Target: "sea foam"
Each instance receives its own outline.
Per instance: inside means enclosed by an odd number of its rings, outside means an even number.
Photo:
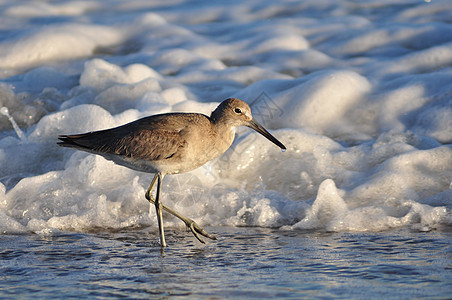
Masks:
[[[259,134],[239,127],[234,144],[224,155],[189,173],[165,177],[163,184],[163,202],[205,226],[256,226],[296,230],[342,231],[379,231],[403,226],[424,231],[451,225],[452,174],[451,45],[451,29],[444,12],[451,9],[449,2],[420,3],[413,1],[382,14],[375,11],[376,2],[339,6],[327,0],[321,10],[313,1],[281,5],[268,1],[258,5],[251,1],[228,4],[217,3],[178,9],[136,1],[126,4],[114,3],[108,7],[100,1],[24,5],[12,2],[2,12],[2,30],[11,32],[0,41],[0,107],[6,107],[11,119],[0,114],[0,232],[5,233],[30,232],[47,233],[57,230],[87,231],[149,226],[156,229],[155,211],[143,196],[154,175],[132,171],[92,154],[61,148],[56,145],[58,135],[85,132],[118,126],[148,115],[179,111],[209,114],[225,97],[238,97],[250,103],[254,117],[288,147],[284,153]],[[165,215],[165,226],[183,227],[181,221]],[[21,129],[22,137],[17,135],[11,124],[12,118]]]

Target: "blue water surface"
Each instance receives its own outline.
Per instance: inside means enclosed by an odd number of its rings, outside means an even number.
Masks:
[[[194,299],[207,298],[221,299],[226,298],[290,298],[353,299],[378,298],[401,299],[447,299],[452,295],[451,250],[452,231],[448,228],[430,232],[417,232],[404,229],[389,232],[365,233],[326,233],[298,231],[286,232],[272,229],[216,227],[208,229],[218,235],[218,241],[208,242],[205,246],[199,243],[188,233],[175,229],[168,232],[169,247],[163,250],[159,247],[156,233],[143,229],[114,232],[81,233],[59,232],[48,236],[32,235],[0,235],[0,298],[98,298],[190,298]]]

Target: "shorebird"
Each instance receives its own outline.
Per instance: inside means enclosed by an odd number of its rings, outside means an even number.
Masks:
[[[156,173],[145,195],[146,199],[155,205],[161,246],[166,247],[163,223],[162,209],[181,219],[200,242],[205,243],[200,235],[215,240],[215,236],[209,234],[193,221],[161,203],[161,184],[165,175],[176,174],[191,171],[201,166],[224,153],[232,145],[235,135],[235,127],[243,125],[255,130],[285,151],[286,147],[274,137],[252,117],[251,110],[248,104],[239,99],[230,98],[222,102],[211,114],[210,117],[199,113],[168,113],[149,116],[115,128],[73,135],[60,135],[58,145],[97,154],[120,165],[142,172]],[[151,192],[157,182],[157,189],[155,199]]]

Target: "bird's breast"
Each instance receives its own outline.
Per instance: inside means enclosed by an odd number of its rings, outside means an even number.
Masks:
[[[197,165],[199,167],[208,162],[216,158],[225,152],[231,146],[234,139],[235,133],[234,128],[227,128],[227,130],[219,131],[213,129],[209,131],[201,132],[197,133],[198,137],[190,139],[190,141],[197,141],[192,143],[187,143],[186,155],[186,159],[191,161],[193,165]]]

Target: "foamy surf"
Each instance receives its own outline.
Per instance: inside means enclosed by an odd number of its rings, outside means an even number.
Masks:
[[[332,17],[317,19],[311,16],[320,13],[312,3],[292,8],[300,15],[280,17],[285,7],[272,4],[273,10],[254,9],[251,3],[226,7],[218,3],[206,8],[206,14],[196,11],[172,11],[145,3],[139,11],[117,4],[112,7],[126,11],[120,18],[105,17],[101,25],[83,15],[103,8],[103,3],[70,2],[58,7],[49,4],[27,7],[11,3],[1,16],[11,34],[0,41],[0,57],[3,81],[0,86],[0,106],[8,109],[9,117],[0,114],[0,228],[3,233],[28,232],[47,232],[53,230],[91,231],[98,228],[109,229],[156,226],[154,213],[143,195],[153,175],[131,171],[96,156],[59,148],[55,144],[57,135],[98,130],[120,125],[151,114],[180,111],[192,111],[208,114],[224,99],[231,96],[246,100],[251,106],[255,117],[289,148],[284,154],[264,139],[246,129],[238,130],[236,142],[223,156],[190,173],[165,178],[164,203],[206,226],[259,226],[286,230],[357,231],[378,231],[402,227],[425,231],[451,225],[452,139],[450,24],[442,21],[445,2],[433,1],[429,3],[412,3],[412,7],[390,15],[398,24],[366,19],[366,4],[343,6],[344,12]],[[28,24],[26,20],[50,15],[61,17],[56,24]],[[221,16],[222,22],[208,23],[203,15]],[[166,226],[183,227],[178,220],[166,218]],[[270,16],[275,16],[274,22],[262,22]],[[21,128],[12,130],[11,119]],[[352,8],[363,12],[358,16],[353,15]],[[22,21],[23,29],[12,26]]]

